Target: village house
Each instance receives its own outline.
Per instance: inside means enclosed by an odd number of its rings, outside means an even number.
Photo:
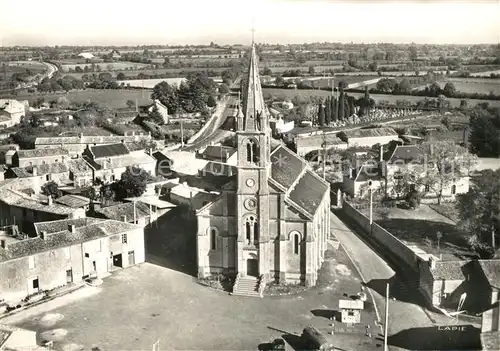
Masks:
[[[95,146],[88,147],[83,153],[83,157],[90,166],[93,172],[93,178],[94,182],[98,178],[105,183],[113,182],[119,179],[127,167],[138,167],[144,170],[154,177],[156,170],[156,159],[147,153],[142,151],[138,153],[129,151],[124,143],[115,144]]]
[[[358,129],[343,131],[338,134],[339,137],[350,146],[372,147],[374,145],[379,144],[383,145],[388,143],[392,141],[399,141],[399,134],[392,128],[386,127],[384,128],[380,128]]]
[[[12,157],[15,153],[16,151],[20,149],[19,145],[15,144],[7,144],[5,145],[0,145],[0,164],[11,165],[12,165]],[[9,163],[6,162],[10,161],[9,162]]]
[[[48,149],[61,148],[67,151],[71,157],[77,157],[83,153],[87,147],[94,146],[108,145],[120,143],[138,142],[144,140],[149,141],[152,139],[150,134],[142,133],[132,133],[132,135],[113,135],[113,134],[106,136],[84,136],[82,132],[79,136],[70,136],[64,137],[60,136],[56,137],[37,137],[35,140],[35,149]]]
[[[81,208],[72,208],[55,202],[51,196],[47,196],[31,194],[29,195],[21,190],[15,190],[11,188],[11,184],[7,183],[6,185],[0,188],[0,223],[5,224],[14,224],[18,225],[21,231],[28,232],[32,223],[43,221],[47,221],[70,218],[84,218],[86,215],[85,210]]]
[[[128,202],[124,203],[115,204],[110,206],[97,206],[97,203],[94,209],[95,217],[110,219],[138,225],[143,226],[143,227],[150,223],[152,209],[150,209],[150,206],[144,203],[140,202]]]
[[[86,213],[89,209],[91,200],[88,198],[83,196],[72,194],[67,194],[55,199],[56,204],[57,203],[71,208],[78,209],[83,209]]]
[[[29,109],[29,103],[25,100],[21,101],[9,99],[0,99],[0,126],[6,128],[20,123],[21,119],[25,116]]]
[[[65,163],[58,162],[54,163],[48,163],[25,167],[12,167],[5,172],[5,178],[17,178],[24,187],[33,189],[35,193],[38,193],[43,185],[48,182],[54,181],[57,185],[71,185],[75,187],[84,187],[92,184],[92,170],[86,161],[81,159],[72,159],[65,161]]]
[[[294,141],[298,156],[304,156],[313,151],[319,150],[323,150],[323,146],[325,143],[327,149],[345,150],[348,146],[347,142],[342,141],[341,139],[337,137],[335,133],[327,133],[323,134],[317,134],[304,136],[300,136],[295,137]]]
[[[163,119],[163,123],[165,124],[169,124],[170,120],[170,117],[168,113],[168,108],[164,105],[158,100],[154,100],[154,103],[148,107],[147,112],[150,113],[153,111],[153,110],[155,106],[158,110]]]
[[[149,206],[149,223],[153,223],[160,217],[166,214],[171,210],[176,207],[176,205],[162,199],[157,195],[143,195],[139,197],[124,198],[124,201],[132,203],[141,203]]]
[[[362,162],[353,162],[350,168],[349,173],[344,175],[343,182],[344,191],[348,194],[354,197],[366,197],[369,193],[370,188],[375,192],[383,192],[386,197],[393,198],[397,198],[403,195],[396,192],[398,179],[402,179],[404,174],[425,164],[429,167],[435,167],[435,165],[427,163],[432,159],[432,147],[420,145],[394,145],[393,147],[384,152],[384,147],[380,145],[380,153],[379,160],[365,160]],[[468,174],[464,174],[450,182],[443,185],[442,197],[451,200],[458,194],[463,194],[469,192],[469,183],[470,179]],[[422,184],[410,184],[408,188],[418,190],[423,197],[432,201],[437,196],[435,191],[428,185]]]
[[[12,166],[24,168],[30,166],[35,166],[59,162],[63,163],[70,158],[67,150],[60,148],[54,148],[52,149],[43,149],[39,150],[35,149],[27,150],[17,150],[13,157],[12,162]]]
[[[104,277],[117,268],[123,268],[144,262],[145,258],[144,239],[144,232],[143,227],[119,221],[91,218],[81,218],[35,223],[34,230],[36,236],[27,238],[19,234],[17,230],[6,228],[0,235],[0,277],[0,297],[6,301],[14,304],[27,296],[69,284],[79,282],[93,275]]]
[[[341,313],[341,322],[347,324],[357,324],[361,322],[361,313],[364,308],[364,302],[361,300],[344,300],[340,299],[339,302],[339,309]]]

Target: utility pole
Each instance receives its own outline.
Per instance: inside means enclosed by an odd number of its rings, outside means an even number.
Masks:
[[[180,124],[181,128],[181,147],[184,147],[184,136],[183,123],[181,120]]]
[[[389,283],[387,283],[386,286],[386,302],[385,321],[384,340],[384,351],[388,351],[388,322],[389,316],[388,318],[389,310]]]
[[[370,180],[369,185],[370,200],[369,207],[369,217],[370,229],[373,223],[373,194],[372,183]]]
[[[326,162],[327,152],[327,148],[326,135],[324,130],[322,135],[323,141],[323,161],[322,159],[323,167],[323,180],[326,180]]]

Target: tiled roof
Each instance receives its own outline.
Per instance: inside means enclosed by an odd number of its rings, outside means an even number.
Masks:
[[[128,142],[130,143],[125,143],[126,148],[131,152],[136,151],[145,150],[144,144],[143,144],[139,142]]]
[[[91,170],[88,164],[82,159],[73,159],[75,160],[70,160],[66,163],[58,162],[46,164],[38,165],[36,167],[38,176],[48,174],[58,174],[67,172],[71,171],[74,173],[79,173],[90,172]],[[22,178],[33,177],[33,166],[29,166],[24,168],[18,167],[14,167],[9,170],[17,177]]]
[[[324,139],[322,134],[318,135],[300,137],[297,137],[295,140],[297,147],[313,147],[322,148],[323,141],[326,141],[327,147],[329,146],[343,144],[347,144],[335,135],[337,134],[325,134]]]
[[[93,146],[89,148],[94,156],[94,159],[121,156],[129,154],[129,151],[125,145],[126,144],[120,143],[116,143],[118,144],[103,145]]]
[[[376,128],[362,129],[358,129],[343,131],[343,132],[347,137],[348,138],[360,138],[371,137],[392,136],[396,136],[399,134],[392,128],[387,127],[383,128]]]
[[[500,260],[478,260],[478,262],[482,269],[484,274],[488,280],[491,286],[493,286],[499,289],[500,289]]]
[[[206,147],[206,148],[202,154],[204,158],[214,160],[220,160],[224,162],[225,161],[230,157],[237,151],[235,148],[223,146],[211,146],[211,145]],[[227,158],[226,156],[227,153]]]
[[[378,168],[373,166],[363,165],[357,172],[356,176],[355,181],[359,182],[363,182],[371,180],[379,180],[383,179]]]
[[[68,151],[64,149],[60,148],[51,148],[49,149],[40,149],[22,150],[18,150],[17,153],[19,158],[29,158],[44,157],[49,156],[68,155]]]
[[[85,218],[71,219],[42,222],[34,223],[35,232],[39,236],[41,232],[45,232],[48,234],[59,232],[67,230],[69,225],[73,225],[77,228],[105,221],[105,219],[97,218],[87,217]]]
[[[127,217],[127,222],[132,222],[134,219],[134,203],[124,203],[120,204],[96,209],[96,212],[106,217],[107,218],[119,221],[122,221],[124,215]],[[138,219],[148,217],[150,216],[149,206],[139,201],[135,203],[136,211],[135,209],[136,218]]]
[[[151,156],[145,153],[141,154],[137,154],[128,154],[121,156],[115,157],[109,162],[105,159],[92,160],[88,158],[84,158],[90,166],[97,170],[100,170],[106,167],[109,169],[113,169],[126,167],[131,166],[138,166],[146,164],[156,163],[156,160]]]
[[[388,152],[384,158],[390,163],[393,163],[398,161],[400,162],[402,161],[407,162],[421,160],[425,152],[424,151],[421,146],[415,145],[403,145],[405,146],[398,145],[393,151],[392,153]]]
[[[294,183],[297,178],[302,172],[302,171],[306,166],[306,162],[290,150],[283,146],[280,146],[274,150],[271,154],[271,178],[287,189]]]
[[[430,269],[431,274],[435,280],[465,280],[464,272],[462,271],[462,267],[467,264],[468,261],[437,261],[434,269]]]
[[[52,145],[75,144],[82,144],[86,145],[101,144],[112,144],[124,142],[131,142],[139,140],[150,140],[151,136],[147,134],[142,136],[138,135],[132,136],[131,135],[127,136],[114,135],[102,136],[71,136],[63,137],[65,136],[53,137],[37,137],[35,141],[35,145]]]
[[[288,198],[304,209],[310,214],[314,215],[324,197],[325,193],[328,192],[328,185],[315,174],[311,170],[307,170],[303,175],[290,193]]]
[[[55,202],[56,202],[63,205],[74,208],[79,208],[90,204],[90,199],[82,196],[76,195],[65,195],[55,200]]]
[[[0,201],[12,206],[29,209],[36,211],[61,215],[68,215],[74,213],[75,209],[60,204],[54,203],[49,206],[46,201],[41,201],[41,200],[11,189],[5,188],[0,192]]]
[[[92,223],[87,225],[83,225],[76,227],[73,233],[68,230],[68,225],[74,223],[73,220],[66,220],[49,222],[45,224],[45,228],[50,225],[57,227],[55,230],[62,228],[62,230],[57,232],[48,232],[44,239],[39,237],[22,240],[8,245],[6,249],[0,249],[3,253],[0,257],[6,260],[18,258],[33,255],[39,253],[88,241],[111,235],[119,234],[140,228],[139,226],[114,220],[107,220],[89,219]]]

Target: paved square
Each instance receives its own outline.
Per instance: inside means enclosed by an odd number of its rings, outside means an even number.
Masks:
[[[259,344],[267,342],[286,333],[299,334],[305,326],[312,325],[326,332],[331,321],[324,317],[324,309],[337,310],[338,300],[344,293],[350,295],[359,292],[360,282],[343,251],[331,253],[323,266],[319,286],[294,296],[266,297],[262,299],[231,296],[224,292],[212,290],[198,284],[192,276],[157,265],[147,263],[119,271],[104,280],[104,284],[97,288],[86,287],[89,296],[78,299],[69,295],[35,308],[22,320],[23,315],[15,316],[10,320],[20,326],[38,331],[40,338],[55,340],[54,348],[58,350],[88,350],[96,346],[103,350],[151,350],[154,342],[160,339],[160,349],[168,350],[256,350]],[[374,342],[362,334],[347,333],[335,335],[336,344],[343,349],[356,350],[372,350],[376,347]],[[375,332],[373,306],[369,302],[362,318],[363,325],[370,324]]]

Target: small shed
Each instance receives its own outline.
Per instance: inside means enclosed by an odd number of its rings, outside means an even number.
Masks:
[[[334,351],[335,349],[334,345],[328,341],[326,335],[320,332],[316,328],[309,326],[304,329],[301,337],[303,342],[307,345],[308,349],[324,351]]]
[[[341,312],[341,322],[348,324],[355,324],[360,323],[361,319],[361,312],[364,308],[364,302],[361,300],[339,300],[339,308]]]

